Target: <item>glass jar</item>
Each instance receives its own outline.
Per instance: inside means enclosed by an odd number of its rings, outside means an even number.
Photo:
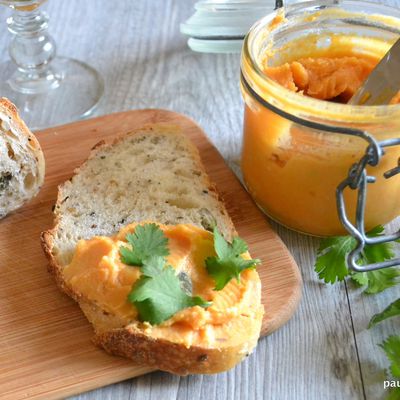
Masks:
[[[351,166],[362,158],[368,145],[364,139],[353,136],[310,127],[315,122],[328,126],[356,128],[366,131],[379,141],[400,136],[400,105],[358,106],[318,100],[286,89],[264,74],[262,65],[276,66],[305,57],[336,57],[352,55],[367,58],[382,58],[400,34],[400,10],[382,5],[361,1],[307,1],[275,12],[267,16],[254,25],[245,39],[241,61],[241,88],[245,103],[242,166],[244,181],[251,195],[262,210],[274,220],[296,231],[319,236],[341,235],[346,232],[338,217],[335,194],[338,186],[348,175]],[[400,174],[388,179],[383,178],[383,173],[395,167],[400,156],[399,145],[385,149],[385,154],[377,166],[367,168],[368,175],[376,176],[376,182],[368,185],[365,219],[366,230],[390,221],[400,214]],[[357,194],[355,190],[345,189],[344,198],[349,218],[353,223],[356,210]],[[297,122],[287,118],[288,114],[297,118]]]

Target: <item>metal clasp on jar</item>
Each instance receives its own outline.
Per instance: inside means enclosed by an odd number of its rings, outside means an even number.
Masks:
[[[357,245],[355,249],[349,253],[347,260],[348,267],[357,272],[366,272],[398,265],[400,265],[400,258],[397,258],[372,264],[360,265],[358,261],[365,245],[370,245],[394,241],[400,238],[400,229],[397,233],[373,237],[368,237],[365,231],[365,225],[364,221],[366,200],[367,196],[367,187],[369,183],[374,183],[377,179],[372,176],[368,176],[366,168],[368,165],[376,167],[385,153],[384,149],[387,147],[395,146],[400,144],[400,138],[389,139],[379,142],[367,132],[359,130],[343,128],[342,133],[357,136],[366,140],[369,144],[364,155],[358,163],[353,164],[346,179],[339,184],[336,191],[336,195],[337,207],[340,220],[346,229],[357,241]],[[357,202],[355,220],[355,226],[351,223],[347,215],[344,197],[344,190],[347,188],[358,191],[357,196]],[[397,166],[383,174],[387,180],[400,173],[400,157]]]
[[[376,178],[367,175],[366,166],[377,166],[385,153],[384,148],[393,146],[400,145],[400,138],[395,138],[382,141],[377,141],[372,135],[365,131],[347,127],[341,127],[329,125],[307,120],[289,113],[268,102],[259,95],[249,84],[241,71],[241,83],[258,102],[273,112],[284,118],[308,128],[339,134],[351,135],[366,140],[368,144],[365,154],[358,163],[353,164],[346,179],[339,184],[336,190],[336,199],[339,218],[341,222],[350,235],[356,239],[357,243],[356,248],[347,256],[347,264],[350,269],[359,272],[366,272],[388,267],[400,265],[400,257],[382,262],[366,265],[362,265],[358,263],[365,245],[377,244],[394,241],[400,238],[400,230],[396,233],[374,237],[368,237],[365,231],[364,220],[367,191],[367,184],[375,182]],[[347,215],[344,198],[344,190],[347,188],[358,191],[355,225],[351,223]],[[398,159],[398,165],[384,173],[384,177],[388,179],[400,173],[400,158]]]

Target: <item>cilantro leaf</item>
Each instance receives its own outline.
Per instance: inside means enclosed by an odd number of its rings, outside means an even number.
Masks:
[[[235,254],[240,255],[248,251],[248,247],[244,240],[239,237],[234,237],[232,241],[232,252]]]
[[[349,274],[353,281],[360,286],[367,286],[365,293],[371,294],[380,292],[399,283],[398,276],[400,276],[400,270],[393,268],[388,268],[380,270],[360,273],[350,272],[347,267],[346,261],[347,255],[356,247],[356,240],[350,236],[342,236],[323,239],[317,252],[317,257],[315,267],[318,277],[328,283],[334,283],[337,281],[343,281]],[[358,263],[363,264],[375,263],[394,258],[393,243],[379,243],[381,244],[366,245],[363,250]],[[384,230],[383,226],[378,226],[368,232],[368,236],[373,237],[380,236]]]
[[[387,338],[384,342],[379,345],[385,351],[386,355],[391,363],[390,370],[393,377],[400,377],[400,335],[394,336],[394,335]]]
[[[389,318],[391,318],[395,316],[400,316],[400,298],[399,298],[387,307],[380,313],[374,315],[370,321],[368,328],[371,328],[377,324]]]
[[[395,267],[391,267],[373,271],[360,273],[352,273],[351,278],[359,285],[363,286],[367,285],[367,288],[363,291],[368,294],[374,294],[379,293],[390,287],[397,285],[400,281],[398,278],[400,277],[400,270]]]
[[[379,235],[383,233],[385,229],[384,226],[380,225],[377,225],[377,226],[373,228],[368,232],[367,233],[368,236],[373,237],[379,236]]]
[[[126,239],[131,246],[131,248],[124,246],[120,246],[120,251],[121,261],[127,265],[136,266],[141,266],[149,257],[158,256],[162,257],[169,255],[168,244],[168,240],[159,226],[153,223],[147,223],[149,224],[137,225],[133,234],[127,234]]]
[[[356,243],[355,239],[350,236],[345,236],[341,237],[334,237],[322,239],[317,253],[317,257],[315,265],[315,270],[319,278],[324,280],[325,283],[334,283],[337,281],[343,281],[344,279],[349,273],[346,262],[346,258],[349,252],[355,247]]]
[[[371,294],[375,294],[381,292],[390,287],[397,285],[400,281],[397,279],[400,275],[400,270],[395,267],[373,271],[358,273],[352,272],[351,275],[352,280],[361,286],[367,286],[364,293]],[[366,245],[364,248],[359,261],[362,264],[375,263],[394,258],[395,255],[392,243],[379,243],[381,244]],[[367,234],[372,237],[380,236],[384,229],[382,226],[377,226]]]
[[[387,397],[386,396],[386,400],[399,400],[400,398],[400,388],[398,387],[396,388],[392,388],[389,393]]]
[[[231,244],[228,243],[219,232],[217,228],[214,228],[214,244],[215,250],[219,258],[224,259],[231,257],[233,253],[233,255],[238,256],[242,254],[247,251],[248,251],[248,247],[246,243],[241,238],[237,237],[234,238]]]
[[[206,265],[208,273],[214,278],[216,285],[214,290],[222,290],[231,279],[235,278],[240,282],[240,274],[243,270],[255,267],[257,260],[246,260],[240,257],[223,259],[219,259],[216,257],[210,257],[206,259]]]
[[[152,277],[153,276],[157,276],[163,269],[165,265],[165,260],[163,257],[157,256],[152,256],[145,260],[144,264],[140,270],[142,274],[142,276]]]
[[[363,250],[361,258],[363,258],[359,261],[363,262],[374,263],[393,258],[395,255],[393,249],[392,243],[380,243],[378,244],[366,245]],[[368,236],[372,237],[376,237],[381,235],[383,231],[383,227],[378,226],[368,233]]]
[[[214,246],[217,256],[209,257],[205,260],[206,267],[209,274],[215,281],[215,290],[222,290],[231,279],[235,278],[240,282],[240,273],[246,269],[254,268],[261,261],[257,259],[246,260],[240,256],[248,250],[248,246],[241,238],[237,237],[233,239],[232,243],[228,243],[219,232],[217,228],[214,228]]]
[[[368,273],[357,273],[353,272],[352,274],[351,272],[351,278],[354,283],[360,287],[368,285],[369,279]]]
[[[138,310],[139,316],[142,321],[147,321],[153,325],[158,324],[168,319],[180,310],[197,305],[203,307],[207,307],[212,304],[204,300],[200,297],[196,296],[190,296],[182,289],[180,281],[173,267],[169,266],[164,266],[165,260],[161,257],[152,257],[145,260],[141,269],[142,275],[133,285],[132,290],[128,296],[128,300],[135,305]]]

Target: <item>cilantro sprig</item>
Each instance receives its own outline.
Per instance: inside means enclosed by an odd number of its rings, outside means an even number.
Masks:
[[[388,359],[390,365],[389,369],[386,373],[388,380],[396,379],[400,378],[400,335],[392,335],[387,338],[384,342],[379,345],[385,353]],[[392,303],[384,310],[381,313],[374,315],[369,324],[368,329],[383,321],[389,318],[400,315],[400,298]],[[396,400],[400,398],[400,388],[396,387],[397,388],[391,388],[387,397],[387,400]]]
[[[142,225],[137,225],[133,234],[127,234],[126,239],[131,246],[131,248],[123,246],[120,247],[120,251],[121,261],[127,265],[136,266],[142,266],[147,258],[156,256],[163,257],[169,255],[168,244],[168,240],[161,229],[154,222]]]
[[[326,283],[334,283],[337,281],[343,281],[345,277],[347,277],[349,273],[346,263],[347,254],[353,249],[356,243],[354,238],[348,236],[344,237],[335,237],[322,239],[318,250],[317,251],[317,258],[315,264],[315,270],[319,278],[323,280]]]
[[[337,281],[342,281],[349,276],[357,285],[366,287],[363,293],[372,294],[376,294],[400,283],[400,269],[396,267],[388,268],[369,272],[361,273],[350,272],[347,267],[346,262],[347,255],[356,247],[356,241],[351,236],[322,239],[318,250],[315,267],[318,277],[328,283],[334,283]],[[358,261],[360,264],[375,263],[393,258],[395,255],[393,243],[379,243],[381,244],[366,245]],[[390,363],[390,375],[394,378],[400,378],[400,336],[389,336],[380,346],[385,352]],[[377,324],[387,319],[400,315],[400,298],[392,303],[381,312],[373,316],[367,328],[371,328]],[[391,388],[386,400],[391,400],[400,399],[400,388]],[[372,237],[382,235],[384,229],[382,226],[378,226],[367,234]]]
[[[174,268],[168,265],[165,266],[164,260],[160,257],[153,257],[146,260],[141,270],[142,274],[138,281],[134,285],[128,297],[129,301],[135,305],[138,311],[141,320],[151,323],[152,325],[159,324],[170,318],[179,311],[186,308],[195,306],[208,307],[213,303],[204,300],[198,296],[193,297],[184,292],[181,286],[181,283],[175,272]]]
[[[367,294],[374,294],[379,293],[387,289],[400,283],[399,276],[400,278],[400,270],[395,267],[374,271],[358,273],[351,273],[351,277],[353,281],[359,286],[366,286],[366,289],[363,291]]]
[[[369,323],[368,328],[372,328],[373,327],[379,323],[385,320],[396,316],[400,316],[400,298],[393,302],[381,312],[377,314],[374,315],[371,319]]]
[[[126,239],[130,246],[121,246],[119,250],[121,261],[127,265],[139,267],[141,272],[140,278],[134,283],[127,299],[137,308],[140,320],[155,324],[159,324],[168,319],[181,310],[194,306],[209,307],[212,303],[205,300],[198,296],[191,296],[187,288],[191,286],[191,282],[187,282],[187,278],[178,276],[173,267],[166,264],[166,258],[169,254],[168,239],[158,225],[153,223],[138,225],[133,234],[127,234]],[[206,269],[215,282],[215,290],[222,290],[233,277],[240,281],[240,275],[244,270],[254,268],[261,261],[257,259],[246,260],[242,256],[248,249],[247,245],[240,237],[235,237],[231,243],[227,242],[215,227],[214,232],[214,245],[216,256],[205,259]]]
[[[232,243],[227,242],[220,233],[217,228],[214,228],[214,246],[217,256],[209,257],[205,260],[206,267],[209,274],[215,281],[215,286],[214,290],[222,290],[231,279],[235,278],[240,282],[240,274],[245,270],[254,268],[260,263],[260,259],[253,259],[247,260],[240,256],[248,250],[248,246],[241,238],[237,237],[233,238]]]
[[[400,283],[400,270],[396,267],[367,272],[357,273],[349,271],[346,264],[346,256],[356,247],[356,240],[348,235],[341,237],[334,237],[321,240],[320,246],[317,252],[317,258],[315,264],[315,269],[319,278],[325,281],[325,283],[334,283],[337,281],[343,281],[348,275],[358,286],[365,286],[365,293],[370,294],[375,294]],[[394,258],[393,243],[379,243],[381,244],[366,245],[361,254],[359,262],[361,264],[374,263]],[[381,236],[384,229],[381,225],[368,232],[369,237]]]
[[[121,261],[126,264],[132,266],[140,267],[141,271],[141,277],[133,284],[132,289],[128,296],[128,300],[135,305],[138,311],[139,319],[153,324],[159,324],[168,319],[180,310],[197,305],[203,307],[207,307],[212,304],[204,300],[198,296],[193,297],[184,291],[180,279],[176,274],[174,268],[166,264],[165,257],[169,255],[168,243],[168,239],[158,225],[153,223],[150,223],[142,225],[138,225],[133,234],[127,234],[126,239],[131,247],[120,246],[120,253]]]
[[[392,376],[396,378],[400,378],[400,335],[392,335],[387,338],[384,342],[379,345],[384,351],[386,355],[390,362],[390,372]]]
[[[388,372],[388,378],[392,378],[399,379],[400,377],[400,335],[394,336],[394,335],[387,338],[384,342],[379,345],[384,351],[390,363],[390,375]],[[400,387],[391,388],[389,393],[386,400],[398,400],[400,397]]]

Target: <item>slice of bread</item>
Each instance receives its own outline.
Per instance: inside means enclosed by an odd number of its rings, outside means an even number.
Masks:
[[[204,170],[197,149],[176,127],[164,125],[152,125],[123,136],[110,145],[103,143],[96,145],[89,158],[75,173],[71,179],[60,186],[55,209],[55,227],[41,234],[43,248],[50,261],[49,271],[54,275],[60,288],[76,300],[96,331],[94,342],[111,353],[131,358],[136,362],[183,375],[190,373],[211,373],[223,371],[235,365],[255,347],[260,332],[262,311],[259,279],[257,273],[254,293],[254,320],[249,317],[247,334],[231,345],[227,343],[207,348],[192,346],[188,347],[167,339],[152,338],[138,321],[127,324],[116,316],[106,312],[97,305],[69,287],[63,276],[63,268],[70,263],[77,243],[81,239],[88,239],[99,235],[112,236],[127,224],[146,221],[156,221],[161,224],[169,225],[186,223],[212,231],[215,224],[229,241],[235,233],[235,229],[222,202]]]
[[[16,108],[10,101],[5,98],[0,98],[0,219],[21,206],[37,194],[44,180],[45,164],[44,157],[39,143],[33,134],[29,130],[19,116]]]

